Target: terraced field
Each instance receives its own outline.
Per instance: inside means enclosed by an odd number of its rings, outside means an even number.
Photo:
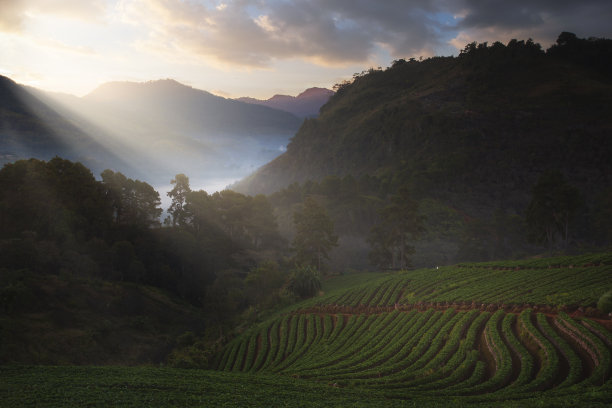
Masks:
[[[612,285],[612,254],[566,258],[496,264],[471,264],[427,270],[410,271],[386,275],[347,290],[338,290],[301,304],[299,308],[262,324],[232,341],[218,359],[217,369],[222,371],[273,374],[322,383],[335,387],[348,387],[383,392],[387,398],[452,397],[468,396],[496,400],[530,398],[543,391],[556,396],[592,390],[604,391],[612,403],[612,342],[611,321],[593,308],[599,296]]]

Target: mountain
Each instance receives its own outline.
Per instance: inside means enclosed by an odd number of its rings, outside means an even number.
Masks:
[[[313,87],[306,90],[295,97],[287,95],[275,95],[267,100],[263,100],[247,97],[238,98],[237,100],[247,103],[261,105],[289,112],[299,117],[313,117],[318,115],[320,109],[329,99],[335,92],[324,88]]]
[[[608,221],[612,187],[612,41],[599,39],[583,40],[563,34],[556,45],[545,51],[531,41],[512,41],[508,44],[469,44],[458,57],[436,57],[421,61],[397,60],[386,70],[369,70],[340,85],[337,92],[322,109],[319,117],[306,119],[287,147],[287,151],[232,187],[236,191],[251,194],[270,193],[282,234],[290,241],[294,233],[292,214],[307,195],[319,197],[333,221],[340,240],[332,255],[331,270],[363,268],[371,258],[371,229],[380,223],[380,213],[400,191],[408,190],[424,219],[425,234],[411,244],[415,249],[411,264],[420,267],[466,261],[530,256],[547,249],[528,243],[525,215],[538,179],[552,171],[560,175],[578,192],[579,202],[566,241],[576,248],[586,245],[609,245],[611,238]]]
[[[496,42],[493,46],[471,44],[457,57],[434,57],[421,62],[399,60],[385,70],[370,70],[345,83],[322,109],[319,117],[306,120],[283,154],[234,186],[237,191],[254,193],[271,193],[297,181],[320,180],[329,175],[375,175],[395,180],[396,185],[408,183],[428,195],[460,198],[460,203],[486,201],[489,208],[501,201],[515,208],[523,206],[532,186],[540,174],[549,169],[561,170],[572,183],[583,185],[591,194],[612,183],[612,87],[611,40],[582,40],[572,37],[573,41],[560,42],[544,53],[536,43],[512,40],[507,46]]]
[[[4,77],[1,105],[3,137],[0,147],[5,162],[25,157],[49,158],[56,155],[82,161],[96,172],[109,168],[124,172],[131,177],[143,179],[161,189],[178,173],[184,173],[193,178],[196,186],[219,190],[280,154],[299,127],[301,119],[290,113],[263,106],[258,106],[216,96],[170,80],[151,81],[146,83],[112,82],[103,85],[84,97],[48,93],[16,84]]]
[[[274,109],[249,104],[216,96],[208,92],[187,86],[170,79],[142,83],[126,82],[112,82],[104,84],[84,97],[85,101],[113,110],[117,110],[138,117],[146,116],[147,120],[151,120],[162,123],[164,127],[177,127],[185,131],[210,132],[215,134],[254,135],[285,134],[295,132],[301,121],[293,115]],[[164,114],[160,119],[158,113]]]
[[[61,114],[57,107],[49,103],[41,92],[20,85],[6,77],[0,75],[0,165],[22,158],[32,157],[42,159],[49,159],[57,155],[74,160],[79,160],[95,171],[100,171],[111,165],[115,165],[124,169],[130,168],[125,163],[79,127],[75,122]]]

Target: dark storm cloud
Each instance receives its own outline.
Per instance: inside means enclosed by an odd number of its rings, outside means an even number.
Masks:
[[[404,0],[375,1],[369,0],[312,0],[292,3],[285,2],[269,10],[274,21],[286,22],[289,30],[308,31],[316,32],[315,41],[322,46],[322,55],[332,56],[337,52],[341,55],[347,55],[349,59],[364,60],[373,50],[376,45],[384,45],[393,54],[411,54],[427,49],[431,51],[440,44],[435,31],[440,24],[432,17],[438,10],[434,2],[419,0],[408,1]],[[307,14],[309,19],[294,19],[293,16]],[[338,41],[337,47],[333,44]]]
[[[213,3],[189,2],[166,0],[139,0],[133,10],[140,12],[147,9],[151,11],[148,21],[152,30],[156,32],[155,40],[158,45],[160,40],[173,47],[180,47],[227,62],[249,66],[266,66],[274,59],[303,58],[313,60],[322,64],[340,64],[366,61],[381,45],[394,54],[416,53],[425,49],[431,52],[440,44],[435,34],[437,23],[430,15],[436,11],[432,2],[420,0],[411,1],[331,0],[271,1],[244,0]]]
[[[305,0],[296,1],[278,0],[248,0],[207,2],[170,0],[123,0],[134,4],[135,13],[151,12],[138,21],[146,21],[153,33],[151,37],[156,47],[165,46],[170,50],[181,49],[226,63],[255,67],[266,67],[276,59],[305,59],[325,65],[352,63],[365,63],[383,47],[394,57],[441,54],[441,50],[449,50],[449,43],[460,49],[468,41],[507,41],[513,38],[525,39],[532,38],[547,47],[561,31],[572,31],[581,36],[611,36],[612,0],[569,1],[565,0],[518,0],[512,1],[490,0]]]
[[[459,33],[472,30],[476,32],[487,30],[493,34],[497,33],[501,34],[511,32],[521,35],[522,38],[537,37],[543,42],[552,42],[561,31],[572,31],[581,36],[590,36],[609,37],[612,33],[612,0],[515,0],[511,1],[497,0],[468,0],[452,1],[448,0],[447,7],[455,13],[463,15],[456,28]],[[487,37],[480,40],[487,41]]]

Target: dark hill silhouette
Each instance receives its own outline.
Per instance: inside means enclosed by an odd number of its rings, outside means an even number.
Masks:
[[[606,232],[612,189],[612,41],[600,39],[581,40],[565,32],[557,44],[546,52],[531,41],[512,40],[507,44],[469,44],[458,57],[436,57],[424,60],[396,60],[390,68],[366,71],[337,86],[337,92],[322,109],[319,117],[306,120],[283,154],[231,187],[240,192],[273,194],[281,230],[290,240],[293,206],[309,195],[320,195],[333,219],[340,237],[340,246],[334,252],[334,268],[362,268],[367,265],[370,246],[367,241],[378,212],[400,188],[406,188],[419,204],[419,210],[426,218],[426,236],[416,242],[413,266],[428,266],[467,260],[485,260],[526,256],[542,250],[527,244],[525,214],[532,197],[532,190],[542,175],[552,171],[559,172],[578,192],[581,199],[580,209],[571,226],[572,245],[609,245],[610,234]]]
[[[502,201],[514,208],[522,208],[536,179],[542,172],[552,168],[562,171],[572,183],[583,184],[586,193],[593,193],[612,183],[612,137],[612,77],[602,64],[611,59],[610,40],[574,40],[579,43],[561,41],[545,53],[531,41],[512,41],[507,45],[469,44],[459,57],[434,57],[421,62],[399,60],[385,70],[371,70],[355,76],[354,80],[340,85],[337,92],[323,108],[318,118],[306,120],[283,154],[233,187],[239,191],[251,193],[271,193],[292,183],[321,179],[330,175],[369,175],[387,176],[398,184],[408,183],[423,193],[456,201],[462,207],[495,207]]]

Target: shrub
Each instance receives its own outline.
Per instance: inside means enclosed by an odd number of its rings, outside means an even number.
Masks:
[[[597,304],[597,308],[604,313],[608,313],[612,312],[612,290],[610,290],[603,294],[599,299]]]
[[[301,266],[294,270],[289,278],[288,289],[297,296],[303,298],[311,297],[317,294],[322,287],[319,273],[311,266],[307,265],[305,266]]]

